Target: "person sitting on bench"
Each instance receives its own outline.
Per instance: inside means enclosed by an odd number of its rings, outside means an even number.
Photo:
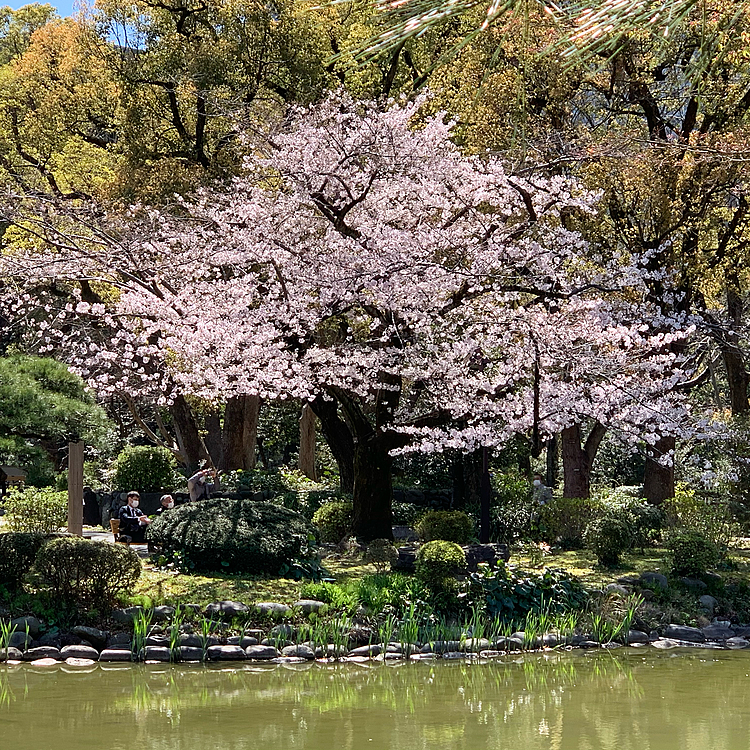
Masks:
[[[139,492],[132,491],[127,494],[127,504],[121,507],[118,514],[120,523],[119,530],[120,537],[128,537],[122,541],[130,541],[138,543],[145,543],[145,533],[147,526],[151,521],[138,507],[140,499]]]

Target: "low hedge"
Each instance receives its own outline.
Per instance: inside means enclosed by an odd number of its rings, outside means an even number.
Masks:
[[[11,589],[17,588],[21,585],[23,578],[31,567],[39,551],[48,538],[44,534],[19,532],[0,533],[0,583]]]
[[[459,544],[467,544],[474,533],[474,524],[470,517],[462,511],[450,511],[434,510],[426,513],[420,518],[416,525],[416,530],[420,537],[427,542],[438,540],[450,541]]]
[[[282,568],[290,563],[310,556],[310,543],[314,538],[313,529],[299,513],[269,502],[256,502],[247,498],[233,499],[213,498],[179,506],[155,519],[147,530],[147,539],[168,554],[174,555],[181,567],[192,572],[260,573],[277,574]]]

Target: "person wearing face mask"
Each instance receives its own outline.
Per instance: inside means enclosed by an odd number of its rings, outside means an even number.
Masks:
[[[189,478],[187,483],[190,500],[195,501],[202,499],[209,499],[212,495],[220,490],[220,482],[218,474],[215,469],[209,468],[205,468]]]
[[[145,543],[145,532],[150,520],[139,508],[140,500],[140,496],[138,492],[132,491],[127,494],[127,503],[120,509],[118,514],[120,522],[119,535],[129,537],[130,541],[138,543]]]
[[[155,514],[158,516],[162,515],[164,512],[173,508],[175,504],[172,495],[167,494],[162,496],[160,501],[161,503],[160,507],[157,509]]]
[[[552,492],[544,483],[540,474],[534,474],[533,480],[532,495],[535,502],[539,505],[546,505],[551,500]]]

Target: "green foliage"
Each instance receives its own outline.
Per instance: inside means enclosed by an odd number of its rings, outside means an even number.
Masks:
[[[0,9],[0,65],[4,65],[25,52],[34,31],[43,26],[51,19],[57,16],[55,8],[49,4],[32,3],[13,11],[8,5]]]
[[[392,518],[395,525],[415,526],[421,516],[425,513],[425,509],[419,506],[406,502],[392,503]]]
[[[585,533],[585,540],[587,547],[595,553],[600,564],[606,566],[613,566],[619,564],[621,555],[631,547],[633,539],[632,526],[630,519],[609,513],[593,520],[588,526]]]
[[[493,540],[510,544],[522,540],[528,540],[537,536],[538,532],[537,527],[539,507],[533,498],[528,481],[515,470],[493,476],[493,491],[496,502],[491,510],[491,536]]]
[[[596,500],[589,498],[555,498],[540,509],[540,526],[545,537],[551,542],[557,542],[565,548],[570,549],[581,548],[585,530],[591,520],[599,511],[599,504]]]
[[[11,532],[0,534],[0,584],[4,585],[11,589],[18,588],[35,559],[38,552],[46,540],[46,536],[36,533]]]
[[[312,529],[300,514],[275,504],[244,499],[213,498],[181,505],[155,519],[148,529],[147,539],[156,544],[167,554],[173,554],[184,569],[195,572],[256,573],[276,574],[285,566],[310,556],[309,544],[312,537]]]
[[[714,541],[709,539],[699,531],[693,530],[678,530],[669,535],[667,547],[670,552],[672,561],[672,572],[678,575],[699,575],[717,564],[722,559],[722,551]]]
[[[155,492],[172,488],[175,482],[175,461],[169,450],[160,447],[142,446],[131,446],[124,449],[117,457],[112,468],[112,481],[115,489],[122,491]]]
[[[441,589],[446,587],[456,573],[466,567],[466,557],[464,551],[457,543],[443,540],[434,540],[422,545],[418,550],[416,562],[416,576],[432,589]]]
[[[416,531],[422,539],[428,542],[435,540],[441,540],[463,544],[468,543],[474,532],[473,522],[467,514],[461,511],[428,511],[419,520],[416,525]]]
[[[539,574],[524,571],[513,566],[501,564],[496,568],[482,562],[476,572],[469,574],[468,581],[469,601],[486,609],[490,616],[496,616],[507,622],[525,617],[528,612],[544,612],[559,613],[564,611],[583,607],[588,597],[582,585],[565,571],[547,567]]]
[[[141,574],[141,563],[137,554],[126,545],[101,543],[76,537],[65,537],[51,540],[39,550],[33,568],[54,596],[64,601],[99,604],[113,604],[119,595],[132,589]]]
[[[429,609],[427,602],[432,594],[419,578],[404,575],[400,573],[388,573],[366,576],[355,583],[353,592],[356,603],[365,607],[372,613],[380,615],[386,612],[402,615],[415,604],[421,609]]]
[[[348,534],[352,526],[353,514],[353,506],[351,502],[345,501],[326,502],[314,513],[312,521],[318,530],[321,541],[329,543],[338,543]]]
[[[304,599],[311,599],[323,602],[329,605],[329,609],[338,612],[349,612],[353,610],[355,606],[355,600],[351,593],[344,588],[336,584],[328,582],[311,582],[303,584],[300,590],[300,597]]]
[[[380,572],[383,572],[391,567],[398,559],[398,552],[392,541],[385,539],[374,539],[368,543],[364,556],[364,562],[369,563],[373,563]]]
[[[51,534],[67,524],[67,493],[55,491],[49,488],[38,488],[28,487],[24,489],[12,488],[3,502],[6,510],[5,519],[8,530],[16,532],[23,532],[45,534]]]
[[[735,521],[728,503],[722,498],[715,498],[704,496],[681,483],[676,488],[674,497],[665,501],[664,508],[668,519],[673,526],[695,531],[710,541],[719,548],[725,548],[729,547],[734,537],[740,534],[739,526]]]

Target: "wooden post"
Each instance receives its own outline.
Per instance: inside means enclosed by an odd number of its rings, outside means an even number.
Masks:
[[[306,476],[316,482],[315,452],[316,440],[316,416],[309,404],[305,404],[302,409],[300,421],[300,444],[298,466],[299,470]]]
[[[83,536],[83,480],[84,446],[83,442],[70,443],[69,444],[68,469],[68,532],[79,536]]]

